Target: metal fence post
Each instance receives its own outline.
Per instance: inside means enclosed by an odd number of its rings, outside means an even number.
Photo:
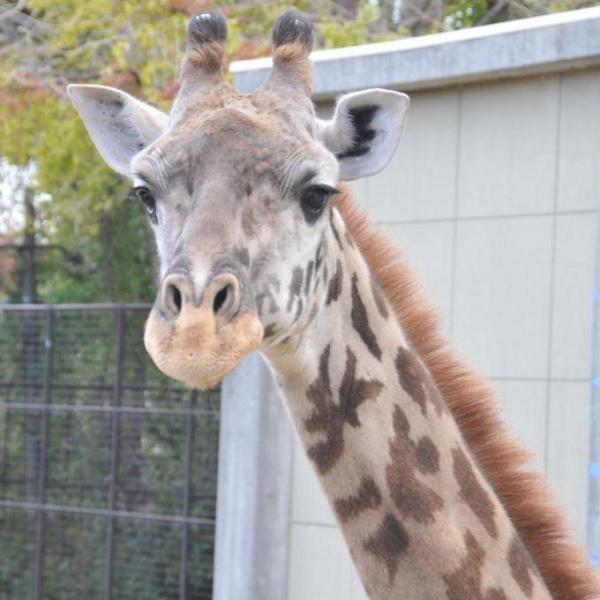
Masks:
[[[111,421],[111,453],[108,510],[114,512],[119,458],[119,419],[120,413],[116,409],[120,406],[121,400],[122,373],[124,354],[123,325],[123,306],[117,306],[115,313],[116,344],[117,352],[115,378],[113,390]],[[113,582],[114,536],[115,523],[112,512],[107,518],[107,531],[104,600],[112,600]]]
[[[255,353],[244,360],[222,383],[215,556],[213,600],[251,600],[282,599],[286,597],[293,434],[287,413],[268,369],[259,355]]]
[[[45,503],[47,468],[47,455],[49,424],[49,413],[48,406],[51,400],[52,365],[53,357],[54,313],[50,307],[47,312],[45,339],[45,347],[43,393],[42,401],[44,409],[42,413],[39,466],[37,488],[37,501],[40,506],[36,515],[35,546],[35,571],[33,596],[35,600],[39,600],[42,596],[43,582],[44,536],[44,521],[45,515],[42,507]]]
[[[188,553],[188,539],[189,533],[188,529],[189,525],[187,521],[190,514],[190,506],[192,482],[192,457],[194,426],[194,414],[193,412],[198,395],[197,390],[192,390],[189,395],[188,402],[188,409],[186,417],[186,445],[184,461],[184,490],[182,531],[179,586],[179,596],[180,600],[187,600]]]

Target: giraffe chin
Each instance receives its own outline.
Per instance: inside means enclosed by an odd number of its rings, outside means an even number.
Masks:
[[[144,343],[148,352],[156,365],[163,373],[192,387],[202,390],[212,387],[221,381],[223,377],[233,370],[242,359],[251,352],[259,348],[263,338],[263,328],[257,316],[252,313],[243,313],[231,321],[221,324],[211,316],[201,309],[195,308],[185,309],[174,323],[165,318],[161,312],[154,307],[151,312],[145,327]]]

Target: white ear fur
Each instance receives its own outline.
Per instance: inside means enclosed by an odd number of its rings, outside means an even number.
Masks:
[[[122,175],[130,177],[130,164],[133,157],[162,134],[167,126],[168,116],[157,109],[119,90],[105,86],[72,84],[67,87],[68,95],[82,119],[87,130],[98,151],[110,167]]]
[[[338,102],[333,118],[329,121],[319,121],[320,136],[326,147],[339,158],[340,180],[351,180],[375,174],[387,165],[397,147],[405,127],[408,108],[410,101],[407,95],[397,92],[381,89],[374,89],[344,95]]]

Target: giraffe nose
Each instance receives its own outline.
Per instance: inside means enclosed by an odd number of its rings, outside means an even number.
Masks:
[[[230,270],[218,270],[202,287],[187,270],[178,269],[168,273],[161,284],[157,298],[146,324],[144,339],[145,346],[155,363],[164,373],[189,385],[203,389],[214,385],[235,367],[244,356],[260,347],[264,333],[248,283],[242,274],[238,275]]]
[[[207,284],[202,294],[199,308],[203,309],[217,317],[227,320],[235,317],[240,307],[241,302],[239,281],[234,274],[228,272],[215,275]],[[182,313],[186,306],[195,304],[194,284],[190,274],[181,272],[175,272],[167,275],[163,281],[159,298],[160,304],[163,314],[173,321]]]

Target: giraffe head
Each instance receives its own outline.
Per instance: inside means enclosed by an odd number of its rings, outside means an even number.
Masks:
[[[133,181],[133,192],[146,208],[155,233],[161,268],[158,294],[146,326],[145,345],[158,367],[169,375],[201,389],[216,383],[252,350],[279,343],[306,326],[324,296],[324,287],[308,285],[307,278],[315,278],[330,245],[331,198],[339,182],[370,175],[384,167],[396,148],[404,126],[408,97],[385,89],[353,93],[340,98],[331,121],[317,120],[311,100],[312,78],[309,56],[313,40],[313,28],[296,12],[288,12],[277,21],[273,31],[273,68],[268,80],[249,96],[236,93],[223,77],[221,67],[228,30],[222,14],[198,14],[189,22],[187,50],[180,71],[181,86],[169,116],[117,89],[90,85],[69,85],[68,92],[100,154],[114,170]]]

